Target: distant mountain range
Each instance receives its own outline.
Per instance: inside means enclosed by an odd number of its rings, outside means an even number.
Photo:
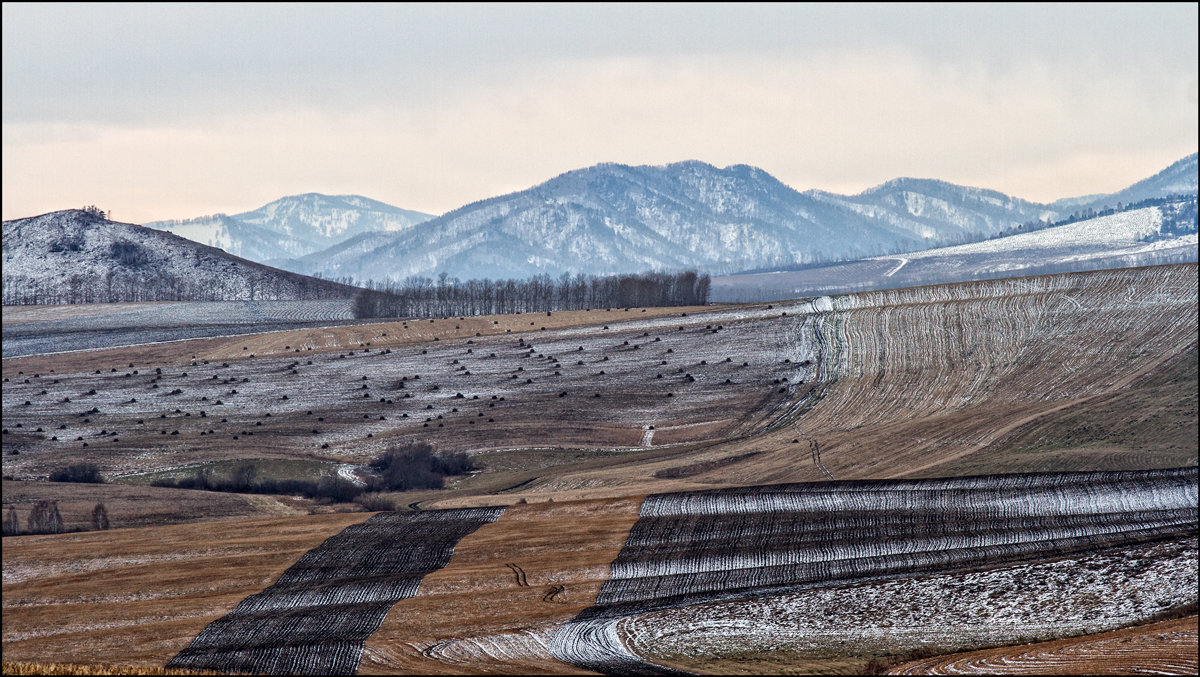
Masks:
[[[1131,209],[972,243],[826,265],[713,277],[711,298],[716,302],[765,301],[995,278],[1197,261],[1200,256],[1197,237],[1197,196],[1138,200]],[[1148,201],[1156,204],[1138,207]]]
[[[322,250],[362,233],[401,231],[433,217],[429,214],[403,209],[355,195],[335,196],[309,193],[279,199],[255,210],[233,215],[218,214],[184,220],[149,222],[146,227],[164,230],[206,245],[217,247],[237,256],[264,263],[277,259],[290,259]]]
[[[284,300],[348,298],[358,290],[343,285],[272,268],[175,235],[142,226],[110,221],[91,211],[68,210],[3,222],[3,304],[184,300]]]
[[[1177,195],[1196,195],[1198,188],[1198,171],[1197,154],[1192,154],[1176,162],[1153,176],[1138,182],[1120,191],[1107,195],[1097,196],[1079,207],[1098,209],[1105,207],[1112,207],[1122,204],[1126,205],[1147,199]],[[1080,208],[1064,209],[1069,213]],[[1059,200],[1057,204],[1071,201]]]
[[[1118,193],[1065,199],[1048,204],[1033,203],[990,190],[959,186],[938,180],[901,178],[849,197],[816,190],[799,193],[761,170],[741,164],[721,169],[695,160],[662,166],[599,165],[569,172],[530,189],[469,204],[446,214],[395,232],[363,232],[321,251],[270,263],[292,271],[334,278],[376,279],[447,275],[460,278],[523,278],[538,274],[586,273],[606,274],[691,268],[716,274],[758,268],[851,259],[918,250],[976,240],[1031,221],[1053,222],[1076,212],[1172,194],[1197,193],[1197,155],[1192,155]]]
[[[208,247],[157,229],[106,221],[95,213],[73,210],[4,222],[4,302],[20,298],[92,300],[299,298],[349,294],[352,290],[309,277],[401,280],[408,276],[474,278],[525,278],[539,274],[585,273],[594,275],[694,269],[716,275],[755,269],[781,269],[822,262],[871,258],[977,241],[1034,221],[1057,221],[1071,214],[1163,196],[1197,194],[1197,156],[1193,154],[1120,192],[1037,204],[992,191],[927,179],[897,179],[849,197],[816,190],[799,193],[759,169],[740,164],[721,169],[695,160],[662,166],[599,165],[569,172],[526,190],[473,203],[435,218],[361,197],[311,194],[283,198],[249,213],[149,224],[213,244]],[[934,259],[884,277],[902,279],[932,268]],[[880,276],[902,259],[872,263]],[[1109,245],[1092,243],[1087,256],[1103,258],[1095,248]]]

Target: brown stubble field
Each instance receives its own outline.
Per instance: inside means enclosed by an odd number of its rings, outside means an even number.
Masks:
[[[215,525],[206,523],[96,531],[76,534],[8,537],[4,541],[3,626],[5,661],[108,663],[161,667],[210,622],[229,612],[245,597],[269,585],[301,555],[348,526],[368,517],[362,513],[285,518],[228,520]]]
[[[347,514],[230,521],[215,532],[204,524],[96,532],[64,536],[24,536],[5,539],[4,640],[6,661],[53,660],[70,663],[113,663],[161,667],[210,622],[230,611],[241,599],[269,585],[303,553],[367,514]],[[360,673],[371,674],[403,672],[419,674],[497,671],[519,674],[532,670],[578,674],[578,669],[552,659],[525,631],[544,639],[557,626],[591,604],[638,514],[639,500],[528,503],[512,506],[496,523],[485,526],[459,543],[450,565],[425,577],[416,596],[397,603],[365,647]],[[508,646],[516,654],[502,661],[485,651],[491,642]],[[521,579],[506,564],[511,562],[521,568]]]
[[[951,674],[962,675],[979,674],[1002,675],[1071,674],[1087,675],[1194,674],[1197,670],[1198,617],[1193,616],[1157,622],[1137,627],[1082,637],[1011,647],[1004,647],[923,659],[906,663],[890,670],[887,674]]]
[[[161,666],[207,624],[271,582],[303,553],[365,514],[301,515],[349,508],[289,498],[196,492],[116,484],[76,485],[30,481],[69,461],[94,460],[109,477],[137,482],[139,474],[244,459],[311,462],[319,466],[362,463],[391,443],[417,439],[473,454],[483,471],[451,480],[446,490],[398,493],[396,502],[430,508],[509,505],[508,513],[462,540],[448,566],[427,576],[416,596],[397,603],[364,649],[361,672],[580,672],[550,657],[543,647],[555,628],[591,604],[647,493],[772,483],[1081,469],[1139,469],[1196,465],[1196,268],[1195,264],[879,292],[807,302],[678,309],[639,309],[378,323],[4,360],[4,503],[23,513],[34,500],[58,499],[69,525],[86,527],[91,504],[103,499],[115,526],[146,526],[94,533],[4,539],[4,643],[6,660],[70,660]],[[775,671],[769,659],[748,658],[748,670]],[[528,585],[519,584],[508,562],[523,568]],[[836,656],[813,669],[837,670]]]

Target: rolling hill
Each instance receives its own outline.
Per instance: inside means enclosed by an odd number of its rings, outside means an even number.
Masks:
[[[146,227],[164,230],[254,261],[271,264],[276,259],[287,260],[321,250],[363,233],[401,231],[429,219],[432,215],[400,208],[356,195],[333,196],[314,193],[308,193],[279,199],[252,211],[233,215],[219,214],[183,220],[147,222]]]
[[[527,190],[476,202],[400,232],[362,234],[331,248],[277,264],[298,272],[336,278],[378,279],[447,274],[461,279],[512,278],[569,273],[609,274],[692,268],[712,273],[731,273],[750,269],[855,259],[991,238],[1020,224],[1055,221],[1076,213],[1156,197],[1197,192],[1195,154],[1151,177],[1117,193],[1038,204],[985,189],[966,187],[931,179],[899,178],[850,197],[821,191],[797,192],[762,170],[744,165],[719,168],[696,160],[660,166],[631,166],[608,163],[569,172]]]
[[[797,192],[760,169],[744,165],[719,168],[696,160],[661,166],[600,165],[572,171],[527,190],[474,203],[404,231],[366,239],[304,257],[289,269],[326,276],[381,279],[444,273],[464,279],[518,277],[569,272],[607,274],[692,268],[710,271],[736,271],[759,266],[866,256],[913,249],[998,231],[1026,220],[1057,216],[1052,209],[984,191],[939,182],[907,180],[884,185],[853,200],[829,194]]]
[[[717,301],[764,301],[832,293],[914,286],[991,278],[1193,261],[1198,260],[1195,215],[1196,201],[1193,197],[1040,229],[972,243],[819,266],[714,277],[711,296]]]
[[[3,222],[3,304],[26,304],[180,300],[287,300],[350,297],[355,288],[265,266],[172,234],[133,224],[109,221],[89,211],[67,210]]]
[[[1123,666],[1195,674],[1196,528],[1196,264],[1187,264],[951,284],[780,303],[655,312],[638,308],[388,322],[4,360],[4,506],[19,526],[46,500],[60,500],[65,523],[88,528],[97,501],[108,498],[114,529],[85,533],[15,535],[4,540],[5,659],[310,674],[780,673],[867,674],[909,658],[1079,637],[1084,663],[1121,653]],[[348,514],[292,496],[145,487],[147,479],[253,465],[263,477],[306,468],[346,478],[389,445],[415,439],[471,453],[481,467],[439,488],[391,493],[394,511]],[[63,463],[97,462],[109,485],[39,481]],[[1170,641],[1152,622],[1189,615],[1185,635]],[[1025,661],[1065,673],[1079,661],[1048,666],[1043,645]],[[1105,646],[1103,634],[1124,629],[1121,644]]]

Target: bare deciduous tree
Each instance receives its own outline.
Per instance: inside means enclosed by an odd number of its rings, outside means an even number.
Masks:
[[[37,534],[55,534],[63,532],[63,521],[58,508],[57,501],[44,500],[36,503],[29,516],[27,523],[27,532]]]
[[[364,284],[365,289],[355,297],[353,307],[356,317],[384,317],[474,315],[579,310],[596,307],[634,307],[706,305],[711,285],[709,275],[686,271],[678,274],[654,273],[600,277],[577,275],[573,278],[564,274],[557,282],[545,274],[525,280],[469,280],[465,282],[442,275],[436,281],[422,277],[410,277],[400,284],[391,280],[381,283],[370,281]]]
[[[18,535],[20,532],[19,522],[17,514],[15,510],[15,506],[10,505],[10,506],[3,523],[3,536]]]
[[[96,504],[92,512],[93,527],[97,530],[108,530],[110,523],[107,510],[103,502]]]

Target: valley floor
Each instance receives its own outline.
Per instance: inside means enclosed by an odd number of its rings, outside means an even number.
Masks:
[[[349,478],[388,447],[415,440],[470,454],[480,470],[450,479],[446,488],[384,495],[399,508],[504,508],[498,517],[460,538],[445,565],[428,570],[361,643],[360,673],[652,671],[833,673],[891,669],[957,669],[1011,660],[1001,646],[1125,631],[1196,607],[1197,266],[1185,264],[954,284],[763,304],[426,319],[313,328],[3,359],[3,507],[23,527],[37,501],[57,501],[70,534],[6,536],[3,557],[4,659],[163,666],[213,623],[272,585],[328,539],[369,518],[354,506],[281,496],[205,492],[148,486],[151,481],[255,463],[260,477],[303,479],[338,473]],[[862,481],[901,481],[894,490],[916,501],[921,478],[992,477],[937,509],[915,506],[846,513],[834,532],[881,530],[869,543],[905,547],[940,564],[888,563],[897,552],[868,550],[852,555],[878,568],[851,576],[807,569],[846,543],[805,531],[847,507],[743,509],[737,499],[637,542],[661,496],[706,496],[718,490],[766,502],[781,482],[852,497]],[[922,514],[979,505],[985,493],[1063,471],[1139,471],[1110,480],[1151,501],[1140,507],[1093,492],[1065,490],[1062,523],[1034,523],[1051,513],[1009,514],[990,527],[931,536]],[[1193,629],[1144,630],[1127,665],[1195,672]],[[1064,673],[1111,649],[1107,635],[1039,648],[1033,664]],[[107,484],[46,483],[48,473],[74,462],[97,463]],[[4,328],[85,320],[76,310],[9,318]],[[656,571],[634,605],[614,591],[644,565]],[[90,532],[93,506],[103,501],[116,529]],[[965,651],[978,653],[906,663],[903,658]],[[723,549],[729,534],[761,543]],[[984,524],[959,515],[946,524]],[[1023,505],[1016,493],[995,505]]]

